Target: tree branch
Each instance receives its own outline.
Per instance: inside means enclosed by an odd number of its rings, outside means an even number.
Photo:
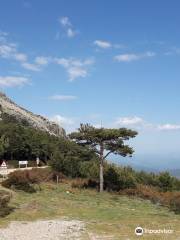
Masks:
[[[102,158],[104,159],[110,154],[114,151],[110,151]]]

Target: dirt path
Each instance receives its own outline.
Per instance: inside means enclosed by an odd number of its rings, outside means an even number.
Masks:
[[[6,169],[0,169],[0,174],[5,175],[11,174],[9,173],[19,170],[23,170],[21,171],[26,170],[32,170],[34,168],[38,168],[36,167],[28,167],[26,168],[14,168],[10,169],[12,168]],[[42,169],[43,168],[47,168],[47,166],[42,166],[44,167],[37,167]]]
[[[31,239],[40,240],[80,240],[83,233],[84,233],[85,227],[84,223],[80,221],[74,220],[69,221],[65,220],[48,220],[50,221],[46,221],[24,222],[13,222],[6,228],[4,228],[0,229],[0,240],[33,240]]]

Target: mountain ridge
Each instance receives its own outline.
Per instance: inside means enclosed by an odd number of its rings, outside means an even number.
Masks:
[[[17,122],[34,128],[43,131],[47,132],[51,135],[57,136],[59,137],[63,137],[67,136],[65,131],[62,127],[55,123],[40,115],[32,113],[32,112],[20,106],[13,101],[8,97],[7,97],[5,93],[1,92],[0,93],[0,119],[3,120],[6,118],[10,118]]]

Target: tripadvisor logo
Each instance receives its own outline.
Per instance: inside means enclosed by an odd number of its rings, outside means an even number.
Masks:
[[[135,234],[138,236],[142,236],[144,234],[171,234],[175,231],[174,230],[168,229],[148,229],[144,228],[143,230],[143,228],[139,226],[140,227],[136,227],[135,230]]]
[[[138,236],[139,236],[143,235],[144,231],[143,228],[139,227],[138,226],[135,230],[135,234]]]

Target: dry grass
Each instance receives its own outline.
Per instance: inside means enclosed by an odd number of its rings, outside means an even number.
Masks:
[[[8,216],[0,220],[0,226],[1,226],[15,220],[21,220],[30,221],[38,219],[47,219],[64,218],[81,220],[85,222],[87,226],[87,231],[85,236],[84,234],[84,239],[93,239],[110,239],[114,240],[118,239],[128,239],[132,240],[137,238],[134,233],[134,229],[138,226],[150,229],[170,229],[174,230],[174,233],[170,235],[152,235],[148,234],[142,239],[173,240],[177,239],[180,235],[180,216],[173,213],[166,208],[151,203],[150,201],[130,198],[116,194],[105,193],[101,194],[94,190],[80,189],[72,188],[70,183],[65,182],[58,185],[52,184],[47,184],[41,185],[42,190],[32,194],[25,193],[20,191],[15,193],[11,202],[11,206],[15,207],[15,211]],[[109,238],[102,237],[104,236],[109,236]],[[102,236],[99,238],[96,236]]]

